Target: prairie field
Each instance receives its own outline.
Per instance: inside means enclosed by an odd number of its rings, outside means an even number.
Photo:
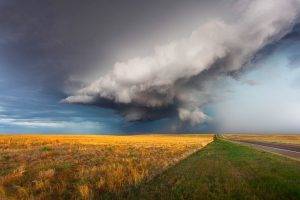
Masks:
[[[57,136],[51,135],[47,136],[31,135],[6,135],[0,136],[0,199],[88,199],[107,198],[111,195],[120,196],[128,190],[142,183],[146,183],[154,177],[179,161],[185,158],[213,141],[213,135],[192,135],[161,135],[107,136]]]
[[[261,142],[274,143],[279,143],[293,145],[300,145],[300,135],[298,134],[299,135],[285,134],[287,135],[281,134],[225,134],[224,137],[232,140],[247,141]]]

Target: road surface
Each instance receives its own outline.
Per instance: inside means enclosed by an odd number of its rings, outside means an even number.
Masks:
[[[300,160],[300,147],[295,145],[286,144],[278,143],[256,142],[258,141],[244,141],[230,140],[232,141],[250,146],[270,152],[282,155],[298,160]]]

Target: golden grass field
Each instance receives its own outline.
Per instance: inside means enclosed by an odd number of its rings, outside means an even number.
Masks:
[[[0,136],[0,199],[87,199],[99,197],[108,193],[120,193],[130,187],[151,179],[153,177],[180,160],[213,141],[213,135],[160,135],[126,136],[21,136],[8,136]]]
[[[300,145],[300,135],[295,135],[287,134],[289,135],[280,134],[282,135],[276,134],[253,134],[225,134],[224,137],[229,139],[243,141],[255,141],[259,142],[278,143],[289,144],[296,145]]]

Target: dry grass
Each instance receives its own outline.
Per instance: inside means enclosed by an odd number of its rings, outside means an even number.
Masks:
[[[150,180],[155,175],[162,172],[163,170],[204,146],[213,140],[213,135],[149,135],[145,136],[0,136],[0,198],[10,199],[90,199],[97,198],[109,193],[121,193],[130,187],[137,185],[144,181]]]
[[[300,145],[300,135],[286,135],[280,134],[282,135],[268,134],[229,134],[225,134],[224,137],[229,139],[243,141],[256,141],[261,142],[280,143],[291,144],[296,145]]]

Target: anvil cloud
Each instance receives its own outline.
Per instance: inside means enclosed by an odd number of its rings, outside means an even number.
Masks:
[[[278,41],[288,33],[299,20],[300,10],[300,0],[295,0],[246,0],[236,2],[232,9],[232,20],[213,19],[203,24],[196,30],[191,33],[189,37],[174,41],[166,45],[156,47],[152,56],[144,57],[137,57],[124,62],[117,62],[108,73],[91,82],[88,86],[79,90],[62,101],[69,103],[92,104],[112,107],[118,110],[129,120],[140,120],[161,118],[168,113],[177,113],[180,120],[196,124],[203,122],[209,118],[202,110],[203,106],[213,100],[218,92],[210,83],[219,78],[239,72],[249,63],[258,52],[268,45]]]

